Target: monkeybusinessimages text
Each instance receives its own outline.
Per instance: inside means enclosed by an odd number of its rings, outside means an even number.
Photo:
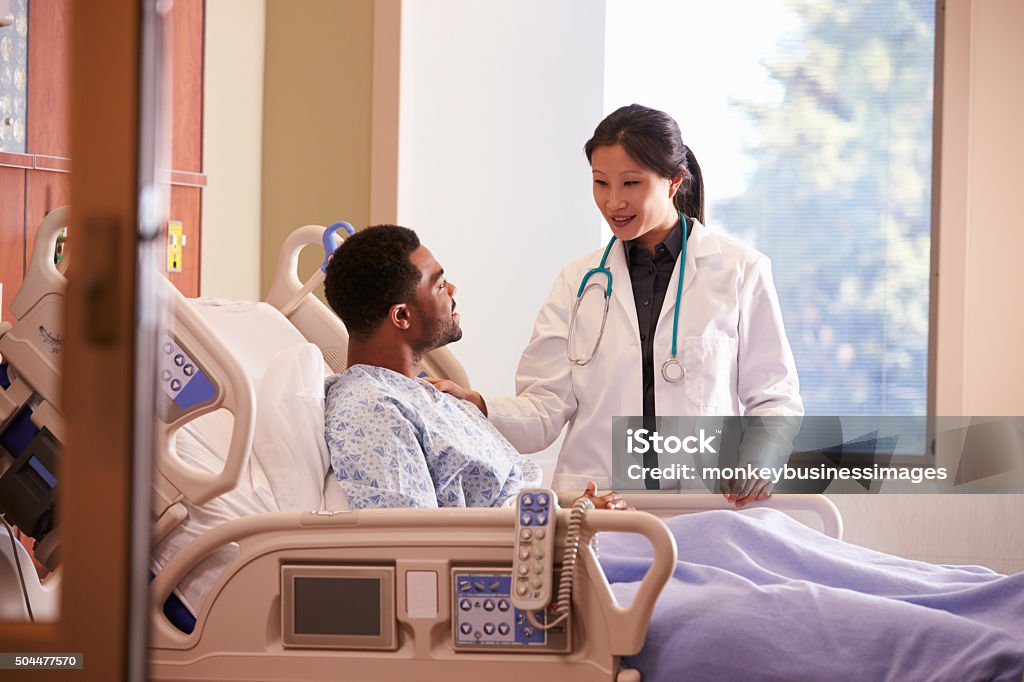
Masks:
[[[754,479],[767,480],[777,484],[781,481],[810,480],[909,481],[914,483],[948,480],[948,470],[943,467],[891,467],[874,464],[866,466],[837,467],[823,463],[817,466],[792,467],[788,463],[776,466],[767,466],[751,463],[731,467],[707,466],[674,463],[669,465],[651,467],[633,463],[626,468],[626,475],[633,480],[661,480]],[[696,434],[688,436],[663,436],[657,432],[646,429],[626,429],[626,451],[630,454],[643,454],[653,452],[659,455],[680,453],[716,455],[715,434],[708,434],[703,428]]]

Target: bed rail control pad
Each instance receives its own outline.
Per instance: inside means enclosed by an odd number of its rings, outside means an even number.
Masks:
[[[466,651],[506,651],[567,652],[570,644],[568,628],[556,627],[546,632],[531,626],[525,612],[512,606],[511,593],[514,573],[508,569],[459,568],[452,570],[452,615],[454,649]],[[538,616],[541,623],[545,622],[545,615],[542,611]]]
[[[216,397],[216,389],[204,371],[199,367],[197,362],[170,336],[165,336],[158,358],[160,385],[169,403],[164,405],[167,421],[173,421],[193,408],[209,403]]]

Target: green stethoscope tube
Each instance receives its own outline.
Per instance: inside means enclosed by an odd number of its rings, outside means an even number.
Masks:
[[[569,361],[578,366],[586,366],[592,361],[600,345],[606,324],[612,288],[612,274],[606,265],[608,255],[617,238],[613,236],[606,246],[598,267],[588,270],[583,277],[577,293],[577,298],[572,310],[569,325],[567,343],[567,353]],[[587,284],[594,275],[603,275],[607,278],[604,290],[604,307],[601,324],[595,344],[589,355],[577,357],[572,356],[572,341],[578,309],[586,293],[593,288],[601,288],[597,282]],[[684,375],[684,370],[677,358],[678,327],[686,259],[687,231],[687,223],[684,215],[678,211],[681,223],[681,243],[680,264],[673,323],[671,355],[661,366],[661,372],[664,379],[672,384],[680,381]]]

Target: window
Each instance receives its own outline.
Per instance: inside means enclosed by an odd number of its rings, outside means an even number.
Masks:
[[[715,3],[675,0],[641,3],[607,0],[605,110],[635,101],[673,114],[703,168],[708,196],[707,221],[713,230],[737,237],[770,256],[788,335],[796,357],[807,415],[925,415],[928,407],[928,364],[933,94],[936,11],[934,0],[732,1]],[[923,453],[923,433],[914,451]],[[902,441],[899,453],[910,454]]]

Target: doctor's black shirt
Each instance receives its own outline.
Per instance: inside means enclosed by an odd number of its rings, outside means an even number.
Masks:
[[[655,372],[654,359],[654,338],[671,276],[682,249],[681,237],[682,227],[678,222],[665,240],[656,247],[653,259],[648,251],[633,241],[624,243],[638,321],[642,355],[642,385],[644,428],[655,430],[654,418],[656,414],[655,393]],[[656,455],[651,448],[644,458],[644,466],[657,466]],[[657,480],[647,480],[648,488],[657,488]],[[687,218],[688,233],[692,228],[692,220]]]

